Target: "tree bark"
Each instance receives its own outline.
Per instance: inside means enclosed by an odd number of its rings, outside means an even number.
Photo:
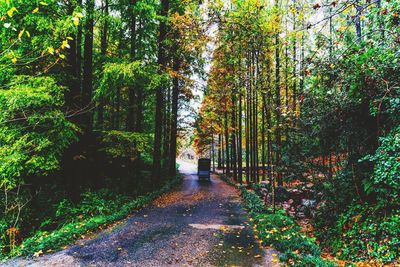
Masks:
[[[153,179],[160,182],[161,174],[161,155],[163,119],[164,101],[164,93],[165,89],[162,81],[161,84],[157,87],[156,92],[155,117],[154,147],[153,156]],[[167,26],[165,20],[161,19],[159,27],[158,46],[158,58],[157,62],[159,67],[159,74],[162,75],[165,69],[167,61],[166,56],[166,47],[165,43],[167,32]],[[169,0],[161,0],[161,9],[160,16],[167,17],[169,8]]]
[[[281,166],[281,104],[280,71],[280,52],[279,47],[280,45],[279,36],[277,33],[275,39],[276,44],[275,57],[276,63],[275,68],[275,79],[276,101],[276,134],[275,132],[276,138],[276,168],[278,186],[282,186],[283,185],[282,174],[280,170]]]
[[[233,177],[234,181],[237,181],[238,180],[237,171],[237,164],[236,137],[236,99],[234,94],[233,93],[232,100],[232,117],[231,121],[232,129],[231,139],[232,145],[231,143],[232,151],[232,161]]]
[[[95,0],[86,0],[86,8],[87,18],[85,35],[84,50],[84,56],[83,87],[83,106],[85,110],[82,120],[87,132],[91,132],[92,128],[92,113],[90,109],[93,90],[93,36],[94,18],[94,14]]]
[[[130,0],[130,6],[129,8],[131,21],[130,19],[130,57],[131,61],[135,61],[136,59],[136,17],[134,13],[134,7],[136,4],[136,0]],[[135,113],[136,97],[135,86],[131,85],[129,88],[128,97],[128,107],[127,122],[127,126],[126,124],[127,131],[135,131],[135,125],[136,127],[135,120]]]
[[[229,177],[230,173],[230,160],[229,141],[228,120],[228,114],[226,110],[224,113],[224,119],[225,125],[224,129],[225,133],[225,144],[226,162],[226,173]]]
[[[176,75],[173,79],[172,97],[171,118],[170,142],[170,147],[169,164],[170,162],[169,170],[171,175],[176,175],[176,161],[177,145],[177,141],[178,113],[178,109],[179,87],[179,79]],[[175,55],[173,66],[174,72],[179,72],[180,66],[180,62],[179,55]]]
[[[101,35],[102,33],[101,40],[101,55],[102,57],[101,62],[104,67],[105,60],[107,55],[108,39],[108,26],[109,6],[109,0],[104,0],[104,15],[103,13],[104,19],[104,23],[103,25]],[[97,124],[98,128],[102,129],[103,128],[104,118],[104,105],[105,105],[103,97],[100,97],[99,102],[97,118]]]

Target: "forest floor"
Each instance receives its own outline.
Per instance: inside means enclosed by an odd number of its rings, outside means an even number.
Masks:
[[[196,165],[180,162],[180,171],[184,177],[182,186],[161,196],[150,205],[136,212],[123,222],[114,227],[102,232],[88,240],[81,240],[71,247],[58,252],[31,259],[16,259],[6,262],[4,266],[148,266],[280,266],[276,261],[277,254],[275,250],[262,248],[254,235],[243,207],[238,191],[213,175],[211,181],[199,181],[196,172]]]

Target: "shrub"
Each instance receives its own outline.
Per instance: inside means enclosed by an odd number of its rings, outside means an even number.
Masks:
[[[80,204],[74,205],[70,202],[66,200],[61,201],[57,207],[56,214],[59,220],[59,226],[54,231],[38,231],[32,236],[26,239],[9,255],[0,255],[3,258],[14,256],[30,256],[37,252],[42,253],[49,251],[60,249],[61,247],[69,244],[73,241],[82,237],[82,235],[100,228],[122,219],[134,210],[142,207],[161,194],[168,191],[180,181],[176,178],[167,182],[160,189],[135,198],[130,198],[126,196],[115,194],[108,190],[101,190],[97,192],[87,192],[83,194],[83,198]],[[2,226],[0,219],[0,227]]]
[[[57,85],[53,78],[45,77],[36,77],[20,76],[13,80],[13,84],[8,90],[0,90],[0,188],[3,193],[0,197],[0,210],[4,211],[2,217],[1,228],[17,229],[21,220],[25,218],[25,207],[32,197],[25,186],[28,178],[47,175],[59,168],[61,155],[71,142],[77,139],[77,127],[67,120],[62,110],[64,103],[64,88]],[[0,237],[0,247],[4,248],[10,241],[3,233]]]
[[[300,232],[300,228],[290,216],[286,215],[285,211],[279,208],[275,213],[271,213],[271,209],[267,209],[261,199],[255,192],[249,191],[243,186],[241,186],[240,190],[246,206],[249,210],[253,227],[257,234],[264,244],[270,245],[282,253],[280,255],[280,260],[294,266],[316,266],[320,267],[329,266],[335,266],[335,264],[331,262],[323,260],[320,255],[321,253],[320,249],[316,242],[315,238],[311,238]]]

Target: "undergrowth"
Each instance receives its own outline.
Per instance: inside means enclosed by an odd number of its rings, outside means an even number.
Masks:
[[[244,186],[240,186],[241,195],[249,212],[250,220],[258,236],[265,245],[272,246],[280,252],[280,261],[293,266],[309,267],[313,266],[324,267],[336,266],[334,262],[327,261],[321,258],[321,251],[315,239],[307,236],[300,232],[300,228],[293,219],[293,218],[287,215],[283,209],[278,209],[274,214],[271,209],[266,207],[258,195],[254,192],[247,190]]]
[[[153,200],[158,196],[168,191],[174,186],[179,183],[180,178],[176,177],[168,182],[160,189],[135,198],[114,193],[109,190],[102,190],[94,192],[87,192],[83,194],[82,200],[79,204],[74,205],[66,199],[60,202],[57,207],[55,216],[59,222],[55,229],[51,230],[44,230],[53,222],[51,218],[42,222],[40,229],[32,236],[22,241],[22,243],[13,250],[12,253],[0,255],[0,259],[4,260],[18,256],[38,256],[44,253],[60,249],[78,239],[82,238],[87,234],[103,228],[111,224],[128,216],[131,212],[144,206]]]

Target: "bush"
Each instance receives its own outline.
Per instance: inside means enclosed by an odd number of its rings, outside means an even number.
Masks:
[[[0,90],[0,186],[2,194],[0,198],[0,208],[2,212],[0,246],[2,253],[7,244],[12,243],[3,232],[18,230],[21,220],[28,218],[26,205],[32,198],[32,194],[25,184],[39,176],[45,176],[59,169],[60,165],[60,159],[64,151],[77,137],[78,128],[67,120],[63,112],[64,98],[64,88],[57,85],[54,79],[46,77],[15,76],[11,87],[6,90]]]
[[[400,125],[391,131],[386,137],[380,138],[381,144],[374,154],[366,157],[362,160],[368,160],[374,163],[374,170],[372,175],[372,179],[368,179],[364,180],[365,191],[370,194],[373,193],[377,194],[378,205],[389,208],[396,207],[400,207]]]
[[[300,228],[291,217],[287,216],[284,210],[280,209],[273,213],[272,214],[271,210],[266,208],[263,202],[255,192],[249,191],[243,186],[241,186],[240,190],[246,206],[249,210],[253,227],[257,234],[264,244],[273,246],[276,249],[281,252],[280,256],[280,260],[294,266],[316,266],[320,267],[327,266],[335,266],[335,264],[331,262],[323,260],[320,255],[321,253],[320,249],[316,242],[315,238],[308,237],[300,232]]]
[[[361,260],[373,260],[382,263],[390,263],[399,259],[400,255],[400,210],[395,211],[392,215],[385,217],[376,213],[377,211],[366,205],[353,204],[347,212],[340,215],[339,219],[335,228],[337,232],[336,236],[331,236],[328,243],[336,251],[340,258],[356,261]]]

